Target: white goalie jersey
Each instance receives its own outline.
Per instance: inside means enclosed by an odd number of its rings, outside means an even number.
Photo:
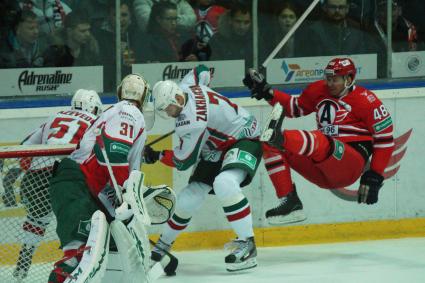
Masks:
[[[180,87],[188,96],[187,102],[182,112],[176,120],[176,134],[180,139],[180,143],[174,150],[173,162],[178,170],[185,170],[196,162],[200,156],[203,160],[218,161],[224,151],[241,139],[255,139],[260,135],[260,130],[256,118],[243,108],[233,103],[226,97],[216,92],[204,85],[195,85],[181,84]]]
[[[87,179],[87,183],[95,196],[110,181],[105,161],[96,140],[97,136],[103,139],[107,155],[117,182],[121,186],[127,179],[131,170],[140,170],[142,151],[146,140],[147,134],[145,128],[145,121],[142,113],[136,106],[127,101],[121,101],[102,113],[90,129],[88,129],[81,141],[78,149],[71,154],[70,158],[79,163],[81,168]]]

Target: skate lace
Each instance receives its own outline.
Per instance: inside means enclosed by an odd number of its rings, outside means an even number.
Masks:
[[[229,252],[235,254],[236,254],[242,251],[248,247],[248,241],[237,239],[225,244],[224,249]]]
[[[288,199],[289,198],[286,197],[282,198],[279,205],[277,206],[280,207],[285,206],[287,204],[288,200]]]

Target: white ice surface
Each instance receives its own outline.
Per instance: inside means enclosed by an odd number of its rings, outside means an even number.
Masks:
[[[162,277],[156,282],[163,283],[223,283],[230,282],[251,283],[255,282],[266,283],[302,283],[306,282],[345,283],[425,283],[425,238],[411,238],[407,239],[372,241],[313,245],[264,248],[258,248],[258,267],[242,273],[230,273],[225,270],[224,259],[226,254],[224,250],[219,250],[188,252],[174,252],[180,261],[176,277]],[[45,266],[36,264],[31,267],[29,276],[23,282],[42,283],[38,280],[34,280],[34,275],[42,271],[51,270]],[[0,276],[0,283],[16,283],[9,275],[5,277]],[[0,275],[4,270],[0,266]]]
[[[158,282],[207,283],[241,282],[245,283],[256,282],[284,283],[295,282],[324,282],[328,283],[337,282],[385,283],[400,282],[406,283],[425,282],[425,238],[372,241],[283,247],[258,248],[258,267],[239,274],[229,273],[225,270],[224,263],[225,252],[220,250],[189,252],[175,252],[180,262],[177,272],[177,276],[160,278]]]

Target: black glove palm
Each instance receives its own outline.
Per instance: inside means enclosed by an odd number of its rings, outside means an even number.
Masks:
[[[358,191],[358,203],[374,204],[378,201],[378,197],[379,189],[382,187],[383,183],[384,177],[372,170],[368,170],[361,176],[360,183],[360,187]]]
[[[272,100],[273,98],[273,93],[271,89],[271,87],[267,82],[262,74],[257,71],[257,70],[250,68],[246,74],[244,79],[243,80],[243,84],[248,87],[251,91],[251,97],[256,99],[259,100],[263,99],[268,100]]]
[[[160,151],[156,151],[149,146],[145,146],[143,155],[144,161],[144,163],[149,164],[153,164],[160,159],[161,152]]]

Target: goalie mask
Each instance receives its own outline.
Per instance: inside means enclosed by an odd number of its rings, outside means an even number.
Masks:
[[[125,77],[121,82],[117,89],[117,93],[119,101],[124,100],[131,100],[137,102],[140,110],[143,112],[150,99],[150,92],[149,85],[146,81],[141,75],[137,74],[130,74]]]
[[[75,93],[71,101],[71,109],[76,110],[81,110],[92,113],[97,116],[98,116],[103,112],[102,108],[102,104],[100,99],[96,91],[92,90],[79,89]]]
[[[162,117],[166,119],[171,118],[166,110],[168,106],[173,105],[181,108],[185,105],[185,94],[175,82],[168,80],[164,81],[160,81],[155,84],[153,90],[153,96],[155,112]],[[182,105],[177,101],[176,96],[181,96],[184,102]]]

